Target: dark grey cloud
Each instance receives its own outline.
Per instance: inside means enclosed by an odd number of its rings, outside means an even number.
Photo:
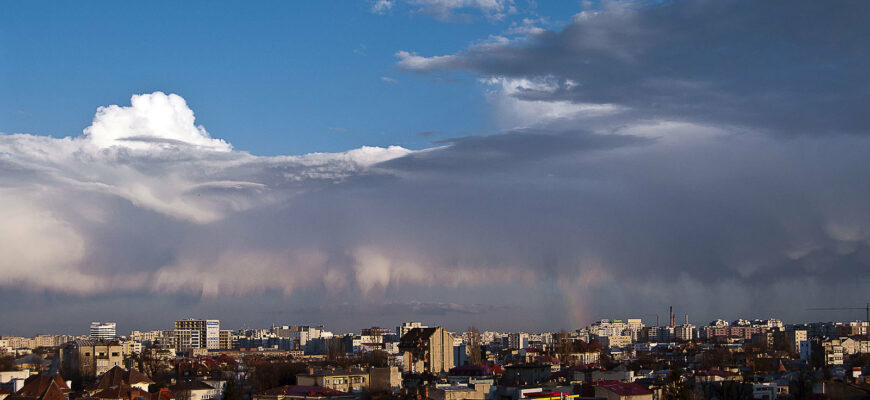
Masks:
[[[603,135],[580,131],[514,130],[500,134],[485,136],[470,136],[445,139],[433,142],[433,144],[449,146],[449,150],[419,152],[386,162],[381,166],[420,170],[426,169],[483,170],[519,168],[529,163],[566,154],[593,153],[599,151],[605,151],[627,146],[637,146],[651,143],[654,139],[619,134]]]
[[[489,77],[548,82],[545,89],[520,82],[510,95],[523,100],[569,101],[576,103],[615,104],[627,107],[626,113],[636,118],[663,118],[751,127],[784,134],[866,133],[870,120],[865,108],[870,98],[870,56],[864,49],[870,47],[870,26],[863,17],[870,13],[870,4],[856,0],[833,4],[802,0],[753,3],[730,1],[604,2],[578,13],[563,30],[541,30],[522,39],[480,43],[456,54],[427,57],[400,51],[400,67],[424,73],[462,70]]]
[[[194,203],[218,216],[202,221],[114,191],[84,189],[67,181],[82,175],[123,187],[101,171],[103,163],[123,169],[132,164],[141,175],[126,172],[130,184],[146,185],[157,176],[161,187],[170,183],[156,153],[135,162],[94,159],[60,176],[47,163],[20,152],[11,153],[18,170],[4,164],[3,209],[6,226],[18,226],[13,214],[69,233],[58,238],[27,230],[2,230],[4,241],[30,236],[30,249],[73,262],[40,262],[23,254],[3,266],[0,298],[22,305],[9,315],[44,331],[51,325],[27,320],[29,296],[39,296],[43,315],[58,314],[56,330],[75,322],[65,315],[90,315],[89,319],[117,319],[132,329],[168,326],[172,319],[196,314],[221,318],[227,327],[266,325],[273,323],[324,323],[339,331],[374,325],[390,326],[404,319],[422,319],[460,330],[470,324],[499,329],[542,329],[575,328],[598,317],[640,315],[650,320],[670,303],[700,322],[717,317],[781,317],[791,320],[817,317],[802,310],[821,302],[843,304],[859,302],[869,282],[864,270],[870,261],[870,217],[865,206],[869,199],[870,139],[858,136],[777,138],[755,133],[734,133],[703,125],[633,126],[611,136],[577,131],[556,133],[524,131],[456,139],[443,147],[392,158],[364,168],[339,162],[345,155],[330,155],[326,164],[308,159],[256,158],[198,155],[199,162],[165,161],[180,175],[195,181]],[[203,175],[215,182],[255,182],[266,186],[255,190],[235,184],[203,186]],[[147,313],[152,306],[167,312]]]

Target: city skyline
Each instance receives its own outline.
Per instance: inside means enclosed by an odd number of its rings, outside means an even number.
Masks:
[[[3,335],[60,332],[83,321],[116,321],[123,331],[156,327],[190,316],[219,319],[233,328],[281,323],[326,325],[339,330],[404,321],[431,321],[455,330],[472,325],[504,331],[575,329],[607,316],[655,318],[670,306],[699,325],[720,318],[778,318],[786,322],[864,320],[863,312],[817,312],[812,307],[864,307],[870,282],[870,139],[868,105],[870,25],[863,21],[870,3],[853,1],[836,8],[810,1],[736,2],[585,2],[383,0],[340,3],[255,3],[58,4],[34,2],[8,4],[0,22],[0,277]]]

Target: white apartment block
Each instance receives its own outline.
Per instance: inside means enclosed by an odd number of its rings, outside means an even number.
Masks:
[[[90,339],[99,340],[110,340],[116,338],[116,322],[91,322],[90,327],[89,335]]]

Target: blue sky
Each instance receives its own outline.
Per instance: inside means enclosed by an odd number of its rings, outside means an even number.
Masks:
[[[427,147],[428,139],[413,134],[433,130],[446,137],[493,132],[494,128],[481,88],[474,78],[460,73],[442,77],[422,76],[397,69],[395,53],[402,50],[427,54],[441,54],[459,51],[470,43],[507,30],[511,23],[537,14],[564,21],[580,7],[574,2],[543,2],[536,6],[518,4],[520,11],[497,20],[470,9],[468,22],[442,22],[407,7],[397,7],[383,15],[372,13],[370,2],[91,2],[86,8],[74,3],[37,2],[8,2],[0,19],[0,92],[0,131],[34,133],[58,137],[79,135],[98,106],[126,103],[131,94],[161,91],[183,95],[212,136],[226,139],[238,149],[264,155],[346,150],[364,145],[399,145],[410,148]]]

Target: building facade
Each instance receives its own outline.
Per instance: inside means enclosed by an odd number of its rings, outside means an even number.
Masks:
[[[421,372],[438,373],[445,372],[454,367],[453,352],[453,345],[454,341],[452,335],[439,326],[432,328],[415,328],[410,330],[400,339],[399,348],[403,353],[403,364],[406,372]]]
[[[90,339],[97,340],[111,340],[116,338],[116,322],[91,322],[90,326],[89,335]]]
[[[181,320],[175,322],[174,337],[176,350],[181,351],[188,351],[196,349],[220,349],[220,324],[219,320],[201,320],[190,318],[189,319]]]
[[[60,355],[60,365],[64,375],[71,376],[78,376],[92,378],[103,374],[114,367],[122,366],[124,358],[123,353],[123,348],[118,341],[88,340],[77,340],[68,343],[61,348]]]

